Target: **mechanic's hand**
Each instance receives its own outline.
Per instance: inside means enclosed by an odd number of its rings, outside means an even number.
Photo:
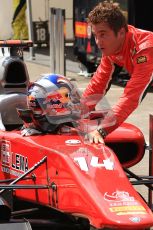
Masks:
[[[99,143],[103,143],[104,145],[104,140],[100,133],[96,130],[93,131],[85,135],[85,139],[90,141],[90,143],[94,143],[98,144]]]

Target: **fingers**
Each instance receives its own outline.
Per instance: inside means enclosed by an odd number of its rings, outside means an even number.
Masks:
[[[97,130],[94,131],[89,133],[85,136],[86,141],[88,139],[90,143],[96,143],[94,144],[103,143],[104,145],[104,140]]]
[[[98,144],[99,143],[104,143],[104,141],[102,137],[100,136],[98,137],[94,137],[94,143]]]

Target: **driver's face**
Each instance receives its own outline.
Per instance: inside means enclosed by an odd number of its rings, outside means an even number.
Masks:
[[[122,48],[125,38],[125,34],[126,32],[124,28],[121,28],[117,35],[114,32],[108,25],[107,23],[101,22],[102,23],[94,24],[92,26],[92,31],[95,37],[95,40],[98,47],[102,52],[103,55],[105,56],[114,55],[118,53]]]

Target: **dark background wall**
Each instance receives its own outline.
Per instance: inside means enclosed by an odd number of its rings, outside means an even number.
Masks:
[[[141,0],[128,0],[128,23],[133,25],[139,28],[153,31],[153,1],[151,0],[139,1]]]

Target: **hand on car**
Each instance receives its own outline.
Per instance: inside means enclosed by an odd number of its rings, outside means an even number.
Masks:
[[[104,140],[100,133],[96,130],[95,130],[93,131],[92,131],[85,135],[85,139],[88,140],[89,140],[90,143],[94,143],[98,144],[99,143],[103,143],[104,145]]]

